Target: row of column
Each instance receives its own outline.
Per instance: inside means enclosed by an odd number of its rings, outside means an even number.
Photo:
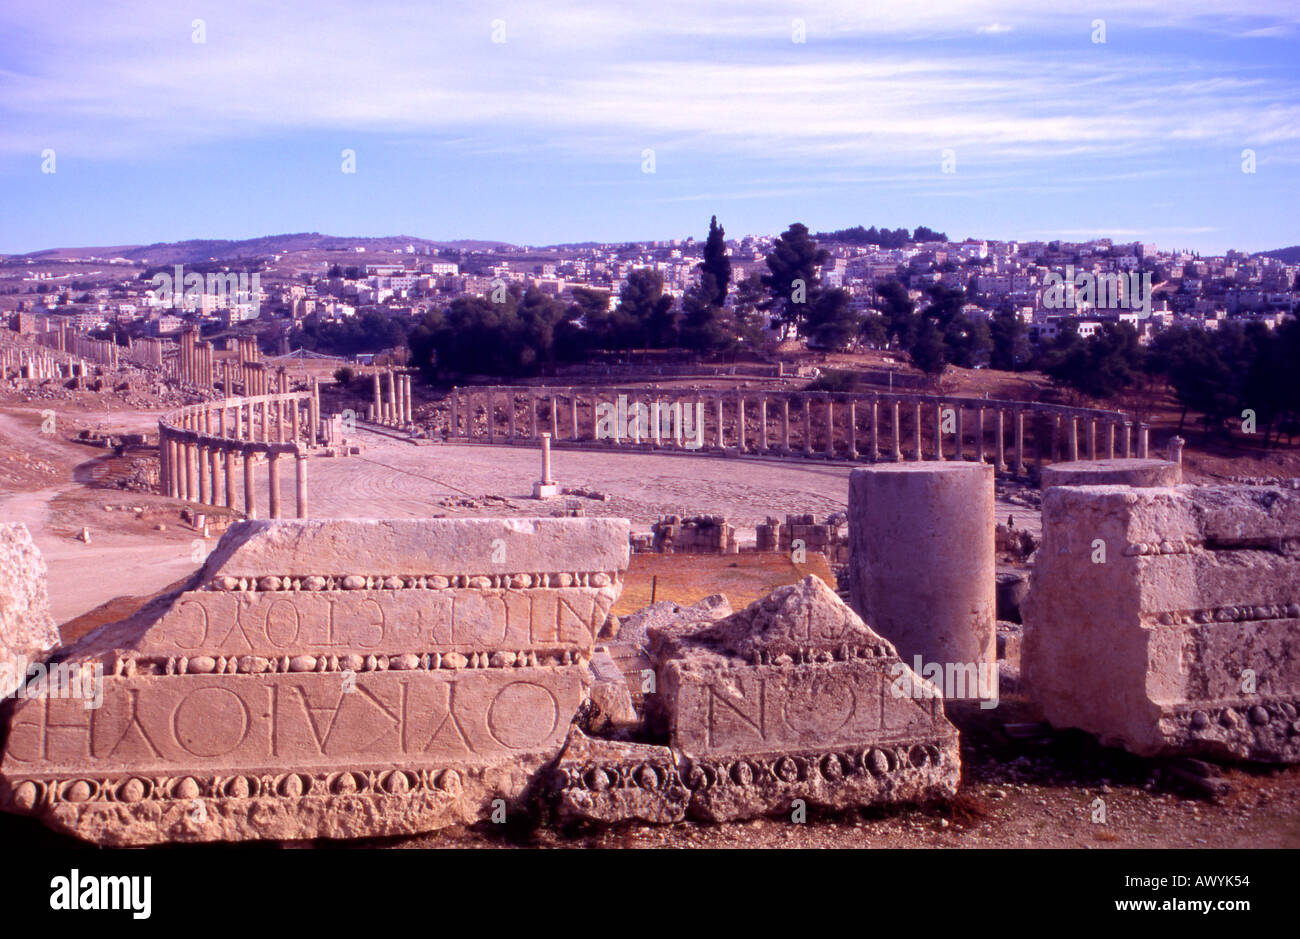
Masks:
[[[1146,459],[1149,449],[1149,425],[1113,417],[1089,417],[1037,408],[879,397],[785,396],[707,395],[629,403],[626,394],[453,389],[450,396],[449,436],[496,441],[499,399],[505,397],[507,443],[522,435],[537,439],[540,410],[546,430],[560,441],[560,410],[568,411],[568,438],[663,446],[667,440],[684,449],[724,450],[730,445],[743,452],[816,455],[873,461],[903,461],[906,446],[911,459],[991,461],[998,470],[1025,474],[1025,420],[1040,422],[1032,430],[1035,462],[1139,456]],[[801,425],[801,448],[791,447],[792,398],[798,411],[793,419]],[[816,409],[825,415],[819,423],[826,432],[824,446],[814,449]],[[779,444],[770,436],[773,404],[778,412]],[[579,407],[591,416],[591,434],[582,434]],[[519,425],[518,396],[525,396],[526,433]],[[910,412],[911,439],[904,443],[904,412]],[[933,435],[923,433],[927,411],[933,414]],[[748,435],[751,416],[757,419],[757,436],[752,442]],[[1013,461],[1007,462],[1008,423],[1012,435]],[[837,440],[837,412],[842,415],[844,435]],[[480,434],[477,418],[484,411],[487,426]],[[933,440],[928,457],[924,452],[923,437]],[[863,421],[865,410],[866,436],[860,437]],[[567,398],[567,407],[561,408],[560,398]],[[706,431],[706,414],[713,426]]]
[[[296,518],[307,518],[309,510],[306,473],[307,451],[298,445],[291,452],[265,448],[254,443],[210,443],[165,429],[160,436],[160,485],[163,493],[174,499],[242,511],[249,520],[258,517],[255,477],[255,466],[260,454],[265,454],[268,472],[268,518],[282,518],[281,489],[279,459],[285,452],[294,456],[296,475]],[[243,466],[243,502],[238,501],[237,463]]]
[[[269,518],[281,518],[278,457],[291,452],[296,458],[297,517],[307,516],[306,454],[317,445],[320,424],[319,385],[314,379],[311,395],[268,396],[257,400],[230,399],[209,405],[185,408],[173,416],[174,425],[159,422],[160,489],[171,497],[203,504],[242,510],[250,518],[258,517],[252,471],[259,454],[266,454],[269,478]],[[238,458],[244,465],[244,501],[241,507],[236,500],[235,464]]]
[[[308,396],[295,395],[269,396],[253,400],[234,399],[182,410],[176,418],[179,429],[241,441],[268,443],[296,443],[304,439],[308,446],[314,447],[318,444],[320,420],[318,384],[313,379],[313,393]]]
[[[373,375],[373,399],[369,407],[368,418],[370,422],[390,426],[406,426],[413,423],[413,408],[410,375],[390,369],[383,373],[376,371]],[[387,376],[386,389],[383,388],[382,374]]]
[[[0,366],[6,379],[10,377],[10,369],[13,368],[13,377],[31,380],[43,380],[69,377],[73,369],[71,359],[63,365],[55,353],[39,350],[5,349],[0,352]]]

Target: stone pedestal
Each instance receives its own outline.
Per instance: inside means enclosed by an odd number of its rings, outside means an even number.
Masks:
[[[1120,458],[1092,461],[1085,460],[1065,462],[1042,467],[1042,490],[1056,486],[1121,485],[1140,487],[1154,487],[1178,485],[1181,481],[1181,465],[1174,462],[1153,459]]]

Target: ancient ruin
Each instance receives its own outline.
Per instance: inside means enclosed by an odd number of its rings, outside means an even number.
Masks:
[[[646,697],[649,724],[667,731],[668,747],[571,739],[557,769],[561,816],[606,822],[630,820],[673,821],[686,817],[720,822],[791,810],[799,799],[806,805],[832,809],[899,801],[923,801],[955,794],[960,774],[956,729],[945,719],[941,694],[902,663],[892,645],[876,634],[820,580],[811,576],[719,621],[680,620],[670,625],[648,627],[649,652],[658,680],[657,693]]]
[[[1043,502],[1043,541],[1022,609],[1026,627],[1023,654],[1024,679],[1052,725],[1085,729],[1104,741],[1142,755],[1183,753],[1274,762],[1300,762],[1300,514],[1300,493],[1290,487],[1190,486],[1166,487],[1064,486],[1047,490]]]
[[[851,594],[854,608],[884,636],[894,642],[906,661],[920,660],[962,677],[961,687],[945,688],[945,696],[967,698],[997,696],[987,685],[996,661],[995,613],[996,604],[993,502],[993,468],[987,464],[960,463],[882,466],[855,470],[850,478]]]
[[[88,709],[78,700],[30,697],[16,704],[2,766],[4,803],[11,810],[34,813],[56,828],[105,844],[362,836],[419,832],[482,817],[496,798],[517,805],[534,773],[557,754],[584,694],[585,663],[607,618],[628,560],[626,523],[609,520],[244,522],[234,526],[183,590],[160,599],[124,622],[102,628],[60,654],[65,662],[103,664],[103,707]]]
[[[59,634],[50,615],[46,582],[46,564],[24,524],[0,523],[0,696],[9,696],[25,681],[28,664],[41,660],[59,644]]]

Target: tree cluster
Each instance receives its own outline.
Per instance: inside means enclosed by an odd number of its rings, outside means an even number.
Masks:
[[[859,225],[851,228],[819,233],[815,236],[818,240],[857,245],[872,245],[884,248],[901,248],[913,243],[932,241],[946,242],[948,238],[945,233],[937,232],[925,226],[919,226],[911,234],[905,227],[892,230],[885,228],[878,229],[874,225],[867,229]]]

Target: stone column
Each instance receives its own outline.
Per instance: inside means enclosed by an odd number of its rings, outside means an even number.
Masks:
[[[319,379],[312,378],[312,396],[310,400],[309,411],[309,445],[314,448],[317,444],[320,422],[319,391]]]
[[[996,412],[995,429],[997,436],[997,441],[995,451],[995,470],[1000,473],[1005,472],[1007,468],[1005,458],[1005,413],[1003,408],[999,407]]]
[[[197,501],[199,490],[197,476],[196,456],[195,452],[196,448],[193,443],[187,441],[183,444],[185,453],[185,487],[184,498],[188,501]]]
[[[300,450],[295,453],[296,483],[296,517],[300,519],[308,517],[307,461],[306,454]]]
[[[517,395],[513,390],[506,393],[506,402],[508,414],[508,441],[513,443],[517,436],[516,417]]]
[[[977,462],[981,463],[985,463],[985,441],[984,408],[979,406],[976,410],[976,419],[977,443],[976,450]]]
[[[298,399],[293,399],[287,402],[290,412],[291,417],[290,428],[291,440],[295,443],[299,442],[300,428],[300,418],[299,414],[300,402]]]
[[[1079,456],[1078,447],[1078,433],[1077,418],[1071,415],[1068,419],[1066,443],[1067,447],[1067,460],[1072,461],[1077,461]]]
[[[834,458],[834,421],[833,400],[829,395],[826,399],[826,419],[827,437],[825,454],[829,458]]]
[[[955,404],[955,452],[954,459],[958,461],[964,461],[964,407],[960,404]]]
[[[855,469],[851,474],[849,503],[851,605],[880,635],[894,643],[904,662],[937,663],[946,674],[952,669],[969,674],[962,666],[976,666],[977,688],[944,688],[945,697],[968,699],[997,695],[995,609],[994,474],[990,465],[961,462],[949,465],[897,464]]]
[[[918,400],[914,402],[914,459],[917,463],[923,461],[923,450],[922,439],[923,435],[922,422],[922,403]]]
[[[895,399],[891,401],[892,447],[891,459],[895,462],[902,462],[901,439],[900,410],[899,400]]]
[[[768,424],[767,406],[768,400],[766,396],[761,396],[759,404],[759,410],[760,432],[759,445],[761,452],[767,453],[769,449]]]
[[[235,472],[235,452],[233,448],[227,447],[224,451],[224,487],[225,491],[224,500],[224,505],[232,510],[237,509],[237,502]]]
[[[716,410],[716,425],[717,429],[716,446],[719,451],[725,449],[725,445],[723,405],[723,400],[721,394],[715,398]]]
[[[746,401],[743,395],[737,395],[737,442],[738,450],[742,453],[746,452],[747,448],[745,420],[746,418]]]
[[[268,505],[269,519],[281,519],[280,478],[278,462],[280,454],[274,451],[269,451],[267,455],[268,467]]]
[[[571,413],[572,440],[576,441],[580,438],[579,429],[578,408],[579,404],[577,395],[571,390],[569,395],[570,399]]]
[[[591,398],[592,422],[592,438],[593,442],[599,441],[599,419],[598,415],[599,403],[599,394],[593,394]]]
[[[810,399],[805,392],[802,396],[803,429],[804,437],[804,446],[803,450],[806,455],[811,455],[813,451],[813,442]]]
[[[1087,434],[1088,460],[1097,460],[1097,446],[1096,419],[1089,419],[1087,422]]]
[[[1123,457],[1127,459],[1132,457],[1132,422],[1123,421]]]
[[[244,477],[244,514],[249,519],[257,519],[255,480],[255,451],[247,447],[240,450],[243,461]]]
[[[212,482],[210,474],[210,462],[208,448],[200,444],[195,446],[198,465],[198,502],[207,505],[212,504]]]
[[[1112,420],[1106,422],[1106,459],[1114,459],[1116,451],[1116,422]]]
[[[1024,460],[1024,410],[1017,408],[1014,412],[1015,427],[1014,432],[1014,472],[1017,477],[1023,477],[1026,473],[1026,466]]]
[[[528,400],[529,422],[529,439],[537,439],[538,432],[537,421],[537,395],[530,390],[527,394]]]
[[[485,402],[487,422],[487,438],[489,443],[495,443],[495,393],[490,390],[485,393]]]
[[[880,460],[879,437],[879,402],[877,396],[872,396],[870,400],[870,431],[869,460],[874,463]]]
[[[1181,466],[1183,449],[1186,443],[1185,439],[1180,436],[1175,436],[1170,439],[1168,445],[1167,458],[1169,462],[1177,464]]]
[[[1149,459],[1149,424],[1141,422],[1138,425],[1138,459]]]
[[[159,490],[162,495],[168,495],[170,486],[168,465],[169,453],[169,445],[166,431],[162,427],[160,422],[158,447],[159,459]],[[4,378],[2,362],[0,363],[0,379]]]
[[[558,416],[558,401],[556,395],[552,392],[549,396],[549,412],[550,410],[549,431],[554,439],[559,439]]]
[[[222,467],[220,450],[216,447],[208,447],[208,455],[210,463],[211,491],[211,499],[209,504],[216,505],[221,505],[224,491],[221,480],[221,471]]]
[[[849,459],[856,462],[859,458],[856,439],[857,427],[856,398],[850,397],[848,403],[849,410],[848,415],[848,433]],[[875,408],[873,399],[873,405],[872,410],[874,415]]]
[[[551,436],[548,432],[541,435],[541,460],[542,458],[541,480],[543,485],[553,485],[551,457]]]
[[[182,489],[185,477],[185,468],[183,462],[183,444],[172,434],[168,439],[169,455],[169,495],[173,498],[182,498]]]
[[[935,454],[934,459],[940,461],[944,460],[942,426],[943,428],[943,406],[942,402],[936,402],[935,406],[936,422],[934,443],[935,441]]]
[[[376,423],[380,423],[382,419],[381,386],[380,373],[377,371],[373,373],[373,419]]]
[[[790,445],[790,404],[788,396],[782,399],[782,450],[784,454],[789,454],[791,450]]]

